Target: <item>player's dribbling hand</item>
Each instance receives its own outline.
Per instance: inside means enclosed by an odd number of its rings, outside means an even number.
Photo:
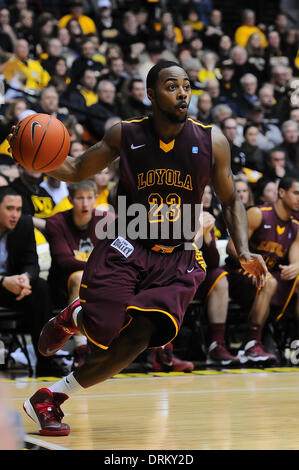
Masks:
[[[239,256],[240,263],[244,270],[255,276],[255,283],[258,289],[260,289],[265,285],[266,277],[267,273],[268,275],[268,270],[263,258],[261,255],[252,253],[244,253]]]

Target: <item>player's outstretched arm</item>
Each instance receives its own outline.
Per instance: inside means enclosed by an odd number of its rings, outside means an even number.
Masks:
[[[212,184],[218,198],[222,205],[223,214],[235,248],[240,264],[249,272],[256,276],[258,288],[264,285],[267,268],[262,257],[257,254],[253,254],[249,252],[248,243],[248,225],[246,212],[243,204],[237,194],[234,183],[231,167],[230,148],[227,140],[221,132],[213,127],[212,132],[213,164],[212,177]]]
[[[67,182],[77,182],[88,178],[96,174],[111,164],[115,158],[119,157],[121,142],[121,124],[119,123],[108,130],[102,140],[88,149],[79,157],[75,158],[68,156],[60,166],[47,174],[59,180]],[[12,128],[12,132],[8,137],[9,142],[13,135],[14,128]]]
[[[54,178],[68,182],[77,182],[91,177],[110,165],[114,159],[118,157],[120,153],[121,139],[121,124],[117,124],[109,129],[101,141],[86,150],[83,154],[76,158],[68,157],[67,158],[62,165],[48,174]]]

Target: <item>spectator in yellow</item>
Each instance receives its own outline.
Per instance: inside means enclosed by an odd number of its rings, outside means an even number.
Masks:
[[[245,9],[242,14],[242,25],[237,28],[235,32],[235,43],[245,48],[247,44],[249,37],[254,33],[258,33],[261,38],[261,47],[264,48],[267,46],[267,42],[265,34],[255,25],[255,12],[250,9]]]
[[[65,28],[71,19],[76,19],[79,23],[81,27],[82,31],[84,35],[96,32],[96,27],[94,21],[90,17],[83,14],[83,0],[69,0],[68,4],[70,8],[70,13],[64,16],[59,20],[58,25],[59,28]]]
[[[202,67],[199,71],[198,76],[199,81],[203,83],[204,82],[208,79],[212,78],[213,79],[221,79],[221,73],[219,68],[215,68],[218,61],[218,57],[217,54],[212,51],[207,50],[201,55],[201,59]]]
[[[13,81],[15,86],[17,81],[20,90],[28,89],[31,90],[39,90],[46,86],[50,80],[50,76],[46,70],[41,65],[39,61],[29,58],[29,45],[27,41],[23,39],[17,41],[14,55],[7,61],[4,67],[3,73],[5,80],[9,83]]]

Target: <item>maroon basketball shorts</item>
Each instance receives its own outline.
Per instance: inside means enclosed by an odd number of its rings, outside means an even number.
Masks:
[[[241,305],[247,306],[247,307],[251,306],[255,298],[258,293],[254,283],[253,282],[253,276],[242,268],[237,269],[228,269],[229,273],[229,279],[230,297]],[[272,271],[271,274],[277,281],[277,286],[276,291],[271,300],[271,305],[281,311],[277,318],[279,319],[284,313],[293,295],[296,286],[299,281],[299,276],[293,280],[282,280],[280,276],[280,271]]]
[[[207,266],[206,276],[205,280],[200,284],[195,296],[195,300],[196,299],[203,301],[206,301],[210,295],[221,278],[228,275],[228,272],[224,269],[220,267],[212,268],[208,268]]]
[[[111,342],[133,320],[135,315],[148,315],[157,325],[156,332],[151,339],[149,347],[158,347],[168,343],[176,336],[182,324],[184,315],[189,304],[194,297],[199,285],[205,278],[205,265],[200,251],[194,246],[194,250],[179,249],[167,254],[146,248],[138,241],[133,241],[119,237],[115,240],[101,240],[94,249],[86,265],[80,289],[80,299],[83,312],[83,323],[86,336],[94,344],[103,349],[108,349]]]

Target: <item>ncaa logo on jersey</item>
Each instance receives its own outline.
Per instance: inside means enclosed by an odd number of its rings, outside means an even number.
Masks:
[[[192,146],[192,154],[198,154],[199,148],[198,150],[198,146]]]

